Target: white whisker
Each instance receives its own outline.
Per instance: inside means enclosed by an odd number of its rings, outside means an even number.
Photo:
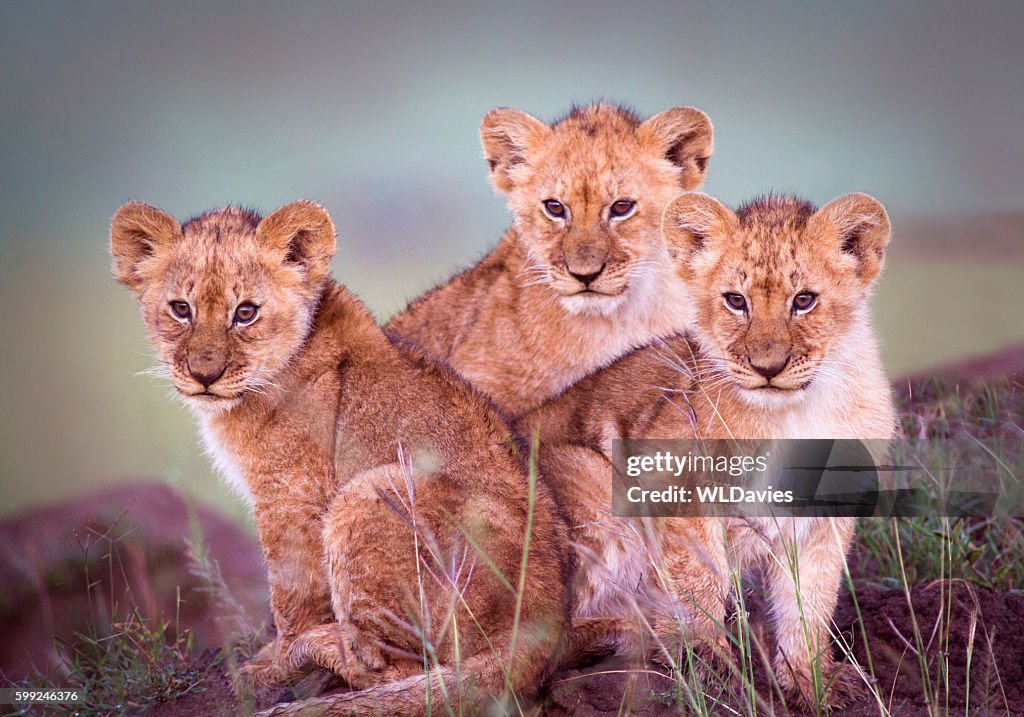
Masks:
[[[172,375],[169,367],[166,363],[161,363],[137,372],[133,375],[141,377],[147,377],[159,379],[170,379]]]

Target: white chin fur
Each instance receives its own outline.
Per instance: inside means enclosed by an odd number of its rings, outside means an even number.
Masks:
[[[615,296],[610,296],[591,293],[576,294],[559,298],[561,305],[569,314],[576,315],[609,316],[619,309],[625,299],[626,291]]]
[[[181,395],[184,402],[195,412],[200,415],[215,415],[230,410],[241,400],[237,397],[233,398],[221,398],[213,399],[196,397]]]
[[[749,404],[760,407],[775,408],[798,404],[804,401],[808,394],[807,390],[747,389],[740,388],[739,395]]]

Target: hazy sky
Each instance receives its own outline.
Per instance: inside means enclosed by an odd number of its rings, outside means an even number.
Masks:
[[[267,211],[299,197],[320,200],[331,211],[340,236],[334,272],[383,318],[493,245],[510,222],[502,200],[490,191],[477,135],[478,121],[490,107],[507,104],[551,120],[576,103],[601,98],[629,103],[645,115],[685,103],[705,109],[716,126],[716,146],[706,190],[733,204],[769,189],[799,193],[819,203],[854,189],[874,193],[890,208],[897,251],[903,219],[1024,207],[1024,4],[934,3],[662,3],[533,2],[479,3],[307,3],[0,0],[0,382],[0,510],[129,476],[157,476],[215,487],[185,410],[166,398],[166,386],[133,375],[152,363],[135,303],[110,277],[107,238],[110,217],[121,202],[138,197],[183,217],[232,201]],[[887,366],[897,374],[1021,341],[1019,266],[1002,260],[972,268],[960,257],[935,264],[925,252],[899,264],[895,252],[876,304]]]
[[[400,252],[403,260],[429,262],[436,274],[469,260],[495,241],[507,222],[502,200],[490,192],[477,139],[478,120],[493,105],[512,105],[550,120],[574,102],[602,98],[627,102],[646,115],[682,103],[707,110],[717,130],[707,189],[733,203],[770,188],[799,193],[819,202],[853,189],[875,193],[896,216],[1024,207],[1024,3],[711,3],[702,5],[641,3],[391,3],[27,2],[0,3],[0,240],[18,256],[41,247],[79,246],[100,261],[110,214],[128,197],[150,201],[181,216],[230,201],[268,210],[299,197],[319,199],[333,212],[342,242],[355,257],[378,262],[382,252]]]

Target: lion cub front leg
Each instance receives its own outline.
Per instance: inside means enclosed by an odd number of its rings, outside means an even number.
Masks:
[[[406,520],[417,523],[413,500],[408,491],[415,490],[408,482],[414,468],[394,463],[373,467],[353,475],[333,499],[324,517],[321,536],[329,590],[331,616],[298,634],[288,647],[287,659],[290,669],[326,668],[339,676],[353,689],[363,689],[423,671],[422,662],[396,658],[381,649],[382,644],[405,644],[406,652],[416,652],[416,641],[403,622],[417,623],[420,618],[414,616],[415,606],[408,604],[402,597],[415,597],[416,556],[414,534]],[[429,505],[429,494],[415,495]]]
[[[860,688],[857,670],[853,665],[838,665],[833,656],[830,625],[835,611],[845,558],[855,530],[855,518],[794,518],[792,534],[777,538],[767,573],[767,582],[773,614],[776,645],[773,668],[781,687],[792,695],[801,707],[813,710],[822,702],[833,708],[844,706],[855,698]]]
[[[267,562],[271,608],[277,636],[261,649],[254,658],[240,668],[235,678],[235,689],[259,695],[271,687],[290,683],[302,675],[288,660],[289,648],[298,635],[330,619],[331,611],[322,541],[321,520],[311,516],[309,510],[302,510],[300,515],[290,515],[282,507],[283,501],[257,501],[253,504],[258,536]]]
[[[700,681],[719,673],[723,661],[727,661],[730,650],[725,623],[726,602],[730,590],[728,557],[725,548],[722,524],[717,520],[694,517],[665,518],[661,527],[661,560],[654,577],[661,583],[661,588],[670,596],[673,606],[671,614],[660,613],[654,617],[653,626],[659,642],[653,658],[664,666],[678,669],[684,676],[693,673]],[[688,648],[693,652],[693,660],[688,660]]]

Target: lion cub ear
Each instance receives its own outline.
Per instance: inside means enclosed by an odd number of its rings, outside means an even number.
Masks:
[[[497,192],[510,193],[514,187],[513,170],[526,161],[526,153],[530,146],[550,132],[550,128],[540,120],[526,113],[510,108],[502,108],[490,110],[482,120],[479,130],[485,157],[489,167],[491,182]]]
[[[806,230],[815,241],[841,256],[842,262],[850,267],[863,284],[869,284],[881,271],[884,261],[885,251],[890,239],[891,227],[887,212],[880,202],[869,195],[861,193],[852,193],[833,200],[820,209],[808,220]]]
[[[685,279],[692,279],[695,268],[702,256],[710,255],[709,249],[718,242],[727,238],[739,228],[739,220],[734,212],[716,199],[703,193],[691,192],[677,196],[665,209],[662,219],[662,235],[678,274]]]
[[[707,163],[713,151],[713,127],[709,118],[704,112],[692,107],[676,107],[653,116],[641,124],[639,128],[640,133],[656,146],[658,151],[681,170],[680,181],[682,190],[692,190],[697,188],[703,183],[706,173]]]
[[[264,218],[256,228],[256,238],[277,252],[282,262],[296,264],[305,271],[310,284],[319,284],[327,275],[336,244],[334,224],[325,209],[312,201],[297,201],[283,206]]]
[[[146,260],[154,256],[160,249],[168,246],[181,238],[181,228],[177,220],[161,210],[139,201],[131,201],[122,205],[115,213],[112,219],[110,233],[110,249],[114,264],[114,274],[118,281],[137,293],[141,291],[145,278],[144,272],[140,272]]]

